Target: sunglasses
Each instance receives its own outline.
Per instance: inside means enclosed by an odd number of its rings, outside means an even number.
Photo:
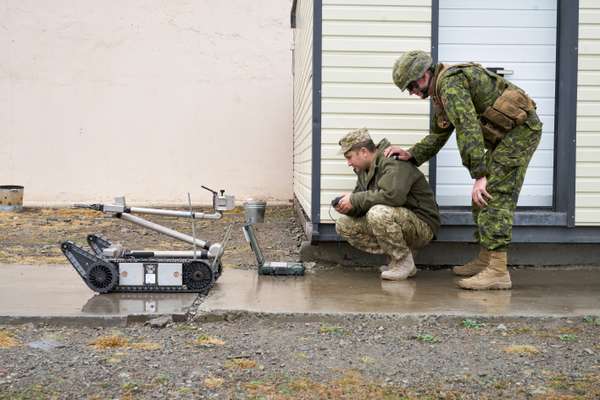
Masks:
[[[415,91],[415,90],[419,89],[419,85],[418,85],[417,81],[412,81],[408,83],[407,88],[409,92]]]

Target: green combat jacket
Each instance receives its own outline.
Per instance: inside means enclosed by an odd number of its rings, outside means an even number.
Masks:
[[[358,177],[356,186],[349,199],[353,207],[347,215],[357,217],[365,215],[372,206],[381,204],[396,207],[404,207],[410,210],[430,226],[434,234],[437,234],[440,224],[439,210],[430,186],[422,173],[413,163],[385,157],[382,151],[391,144],[384,138],[378,145],[377,155],[368,171],[355,171]]]
[[[416,164],[420,165],[435,156],[447,141],[454,129],[456,129],[456,138],[463,165],[468,169],[472,178],[476,179],[488,175],[486,155],[486,149],[493,149],[495,145],[482,134],[479,118],[486,108],[492,105],[507,87],[517,88],[505,79],[476,64],[464,64],[450,67],[440,76],[442,69],[442,64],[437,64],[434,74],[436,78],[432,83],[435,87],[430,87],[430,93],[437,88],[437,93],[441,101],[441,109],[432,115],[430,133],[408,151],[413,155]],[[534,111],[529,114],[525,122],[532,130],[541,130],[542,125],[537,115]],[[445,124],[439,124],[440,118],[445,119]],[[439,76],[440,81],[436,82]]]

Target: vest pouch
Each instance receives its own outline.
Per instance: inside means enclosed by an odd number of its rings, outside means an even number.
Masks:
[[[486,109],[481,115],[489,122],[495,125],[503,130],[507,132],[513,129],[515,125],[514,121],[510,118],[501,112],[498,111],[492,106]]]
[[[506,133],[500,130],[494,125],[485,119],[480,119],[480,124],[483,136],[485,141],[489,143],[491,147],[495,147],[504,137]]]
[[[519,90],[513,88],[509,88],[504,91],[500,97],[504,98],[517,107],[521,109],[527,113],[535,109],[535,102],[525,93]]]
[[[524,123],[527,118],[527,113],[522,107],[518,106],[516,102],[513,102],[511,98],[507,96],[502,95],[493,103],[493,108],[513,120],[515,125],[518,126]]]

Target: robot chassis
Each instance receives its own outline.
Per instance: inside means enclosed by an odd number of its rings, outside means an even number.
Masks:
[[[114,204],[75,204],[74,208],[86,208],[110,214],[115,217],[141,226],[193,245],[193,251],[128,250],[119,244],[114,244],[95,234],[88,235],[87,240],[92,252],[86,250],[69,241],[62,242],[61,250],[89,288],[97,293],[120,292],[192,292],[207,293],[222,273],[221,258],[232,227],[227,230],[223,243],[211,243],[195,238],[194,219],[219,220],[223,212],[235,208],[235,196],[226,195],[222,189],[219,193],[204,186],[201,187],[213,193],[213,209],[212,213],[193,212],[190,205],[190,211],[181,211],[127,206],[124,197],[117,197]],[[134,215],[133,213],[192,218],[192,237]]]

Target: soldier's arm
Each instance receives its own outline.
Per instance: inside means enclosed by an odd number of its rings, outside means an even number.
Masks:
[[[448,140],[454,129],[452,125],[446,128],[439,127],[436,121],[436,115],[432,115],[430,122],[430,133],[416,144],[408,150],[413,157],[414,163],[418,166],[435,156]]]
[[[476,111],[470,95],[469,84],[465,77],[460,73],[446,77],[440,84],[440,93],[448,118],[455,128],[458,147],[461,155],[463,165],[468,169],[472,178],[476,179],[487,175],[487,170],[485,160],[485,152],[484,141]]]
[[[418,177],[415,167],[404,161],[389,160],[384,166],[382,174],[378,182],[378,189],[355,193],[353,193],[350,198],[353,207],[351,211],[348,215],[355,216],[362,216],[373,206],[379,204],[387,205],[397,207],[404,205],[411,187]]]

